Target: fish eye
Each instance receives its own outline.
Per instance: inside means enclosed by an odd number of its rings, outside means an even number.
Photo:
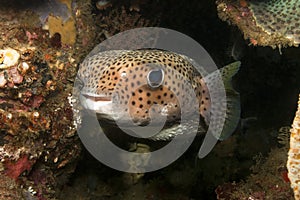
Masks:
[[[150,70],[147,76],[147,82],[149,86],[150,87],[155,89],[156,88],[157,88],[162,85],[162,84],[164,80],[164,71],[160,68],[157,68]]]

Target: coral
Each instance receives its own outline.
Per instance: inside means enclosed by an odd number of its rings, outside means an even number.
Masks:
[[[216,192],[217,198],[218,200],[222,200],[231,199],[231,196],[233,192],[236,192],[236,183],[226,183],[222,185],[219,185],[215,190],[215,194]]]
[[[29,160],[28,155],[23,155],[25,156],[20,157],[16,162],[8,160],[7,162],[4,162],[4,165],[6,169],[5,172],[6,175],[11,178],[16,179],[25,171],[30,171],[33,164],[34,164],[35,160]]]
[[[15,182],[14,180],[8,177],[2,173],[0,173],[0,199],[13,200],[20,199],[24,199],[22,194],[22,190],[19,187]]]
[[[290,148],[288,154],[287,168],[288,170],[288,177],[291,183],[291,186],[294,191],[294,194],[295,200],[299,200],[300,198],[300,163],[299,159],[300,155],[300,145],[299,147],[300,141],[300,96],[299,94],[298,109],[292,125],[292,126],[290,138]]]
[[[12,67],[6,70],[1,71],[0,73],[0,77],[1,81],[0,84],[0,88],[3,87],[7,86],[6,85],[6,83],[8,87],[14,87],[16,83],[17,84],[18,84],[22,83],[23,79],[23,76],[19,71],[16,66],[14,67]],[[19,66],[24,70],[22,70],[23,72],[26,71],[26,63],[23,63]]]
[[[227,21],[231,24],[237,25],[244,34],[245,39],[249,39],[252,45],[270,46],[274,48],[277,47],[298,46],[300,42],[300,35],[299,22],[298,20],[300,16],[299,8],[300,4],[299,1],[293,0],[281,0],[259,1],[245,1],[217,0],[218,15],[222,20]]]
[[[104,13],[100,13],[97,17],[99,19],[99,23],[97,24],[105,24],[106,26],[101,27],[102,29],[102,33],[104,36],[103,40],[104,39],[117,33],[125,31],[134,28],[151,26],[155,26],[159,24],[157,19],[151,20],[148,19],[143,17],[140,13],[135,12],[131,12],[126,9],[124,5],[120,5],[119,7],[117,6],[108,13],[108,14]]]
[[[10,188],[16,188],[25,194],[24,199],[51,199],[55,198],[56,192],[68,179],[68,175],[74,172],[81,150],[81,145],[74,125],[72,109],[69,99],[73,86],[73,80],[77,73],[76,68],[84,54],[85,49],[80,42],[75,46],[77,32],[80,39],[89,36],[86,31],[79,31],[75,29],[75,23],[87,24],[85,19],[80,14],[82,4],[89,8],[89,2],[85,1],[78,3],[76,9],[77,15],[72,16],[74,33],[60,33],[68,31],[59,25],[52,36],[47,30],[43,30],[41,24],[35,22],[39,20],[39,14],[40,8],[35,9],[36,1],[29,1],[27,6],[1,6],[0,11],[0,54],[0,146],[0,199],[5,196],[13,197]],[[40,5],[47,4],[44,8],[48,6],[48,2],[56,7],[63,5],[56,0],[52,1],[39,1]],[[13,187],[1,182],[7,180],[15,183]],[[72,37],[70,44],[65,44],[66,35]],[[71,13],[71,1],[63,0],[69,9]],[[84,45],[89,46],[92,39]],[[23,199],[16,195],[14,199]],[[63,15],[56,18],[63,19]]]
[[[131,0],[130,3],[130,5],[129,10],[132,11],[140,12],[141,8],[141,6],[149,4],[149,0]]]
[[[111,2],[107,0],[100,0],[96,2],[96,8],[99,10],[104,10],[112,6]]]
[[[72,11],[72,3],[74,3],[74,1],[70,0],[59,0],[59,2],[65,4],[67,6],[68,10],[67,14],[69,12],[70,14]],[[62,15],[67,13],[65,11],[64,13],[60,13],[59,15]]]
[[[93,15],[91,14],[92,12],[91,0],[87,1],[77,1],[75,7],[74,5],[74,9],[76,24],[76,33],[77,31],[76,42],[74,48],[82,50],[78,52],[78,59],[83,60],[90,50],[94,47],[97,35],[102,31],[98,29],[95,23],[87,23],[95,20]]]
[[[19,59],[20,55],[16,50],[12,49],[8,48],[10,49],[0,50],[0,69],[2,69],[10,67],[16,65]]]
[[[254,157],[256,164],[251,167],[252,173],[244,180],[238,182],[226,183],[218,186],[215,191],[217,195],[217,200],[227,200],[254,199],[261,200],[268,199],[272,200],[291,199],[293,195],[291,190],[289,187],[289,180],[287,177],[287,170],[285,166],[287,158],[286,154],[288,150],[288,142],[287,138],[288,132],[287,133],[288,127],[283,127],[276,131],[278,134],[279,143],[284,146],[278,147],[274,147],[266,158],[261,155]]]
[[[256,21],[257,26],[261,27],[263,31],[270,35],[280,35],[285,38],[289,40],[297,47],[300,42],[300,27],[299,29],[300,23],[299,21],[300,17],[300,2],[297,0],[272,0],[268,1],[249,1],[249,7]]]
[[[61,36],[61,41],[63,44],[72,45],[75,43],[76,39],[76,34],[75,21],[73,17],[70,17],[67,21],[63,21],[63,19],[59,17],[53,16],[49,16],[47,20],[47,28],[45,29],[49,30],[50,36],[51,37],[55,37],[55,34],[60,34]]]

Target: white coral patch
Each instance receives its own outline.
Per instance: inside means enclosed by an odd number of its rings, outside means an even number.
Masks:
[[[20,55],[16,50],[12,49],[6,49],[4,50],[0,50],[0,69],[3,69],[16,65],[19,59]]]
[[[0,74],[0,87],[4,87],[6,85],[7,81],[3,72],[1,73]]]

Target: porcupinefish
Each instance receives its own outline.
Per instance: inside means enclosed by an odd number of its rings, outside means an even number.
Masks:
[[[216,72],[209,74],[207,80],[196,69],[193,65],[192,59],[183,55],[168,51],[153,49],[142,49],[138,50],[117,50],[103,51],[84,60],[79,69],[78,74],[78,78],[81,83],[80,99],[81,103],[85,108],[96,112],[99,120],[101,119],[110,121],[119,120],[126,123],[127,120],[132,120],[136,126],[145,126],[152,120],[160,116],[164,116],[168,125],[150,139],[157,140],[170,140],[175,136],[187,133],[188,127],[181,127],[178,122],[182,113],[180,105],[185,105],[185,112],[192,112],[197,110],[200,116],[199,131],[203,133],[209,123],[209,119],[212,114],[210,96],[207,85],[214,84]],[[240,111],[239,100],[239,94],[232,88],[231,81],[232,76],[236,74],[241,63],[238,61],[224,67],[219,70],[224,83],[227,98],[226,118],[221,138],[226,138],[232,134],[239,120]],[[188,96],[191,91],[194,93],[197,100],[195,105],[191,105]],[[183,101],[182,104],[178,101]]]

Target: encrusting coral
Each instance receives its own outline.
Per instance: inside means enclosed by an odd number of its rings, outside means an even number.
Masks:
[[[296,0],[280,0],[258,1],[247,1],[243,0],[239,1],[219,0],[217,1],[219,17],[223,20],[227,21],[231,24],[236,24],[244,34],[245,39],[250,39],[250,41],[253,45],[270,46],[274,48],[277,47],[298,46],[300,43],[300,30],[299,26],[300,12],[300,2]]]
[[[300,147],[300,96],[299,94],[298,109],[292,125],[292,126],[290,138],[290,148],[288,154],[287,168],[288,170],[288,177],[291,183],[291,186],[294,191],[294,194],[295,200],[299,200],[300,198]]]

